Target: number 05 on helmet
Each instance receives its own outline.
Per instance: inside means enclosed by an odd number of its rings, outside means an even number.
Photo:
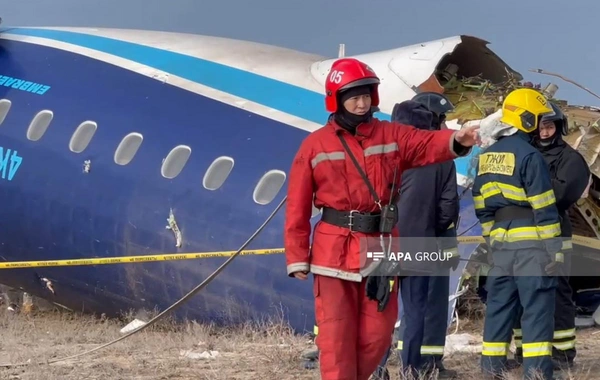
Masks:
[[[328,75],[325,82],[326,97],[325,100],[327,111],[333,113],[337,112],[339,95],[343,92],[349,89],[360,86],[371,85],[371,105],[376,108],[379,104],[378,85],[380,84],[380,80],[372,69],[366,64],[358,60],[351,58],[343,58],[334,62]]]

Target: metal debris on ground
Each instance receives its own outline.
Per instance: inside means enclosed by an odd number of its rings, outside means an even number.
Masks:
[[[130,332],[148,323],[137,318],[135,319],[120,330],[120,333],[125,334]]]
[[[180,350],[180,355],[186,358],[193,359],[214,359],[219,356],[219,352],[217,351],[204,351],[200,353],[196,352],[193,352],[193,350]]]
[[[444,92],[455,106],[455,111],[447,115],[448,120],[455,120],[461,125],[468,121],[482,119],[499,110],[506,95],[515,89],[527,87],[541,90],[551,101],[556,103],[567,116],[569,123],[569,135],[565,137],[565,141],[575,148],[583,155],[595,176],[600,177],[600,164],[597,159],[600,152],[600,107],[571,105],[565,100],[555,97],[559,87],[552,83],[545,85],[520,81],[507,72],[508,79],[504,83],[494,84],[478,76],[467,78],[461,80],[455,79],[450,80],[444,87]],[[579,84],[578,87],[585,88]]]

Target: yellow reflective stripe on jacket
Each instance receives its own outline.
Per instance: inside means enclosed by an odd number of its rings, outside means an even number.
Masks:
[[[555,192],[551,189],[538,195],[528,197],[528,200],[531,205],[533,209],[540,209],[556,203]]]
[[[492,238],[492,242],[515,242],[527,240],[534,240],[547,239],[559,236],[561,232],[560,223],[550,224],[551,225],[542,226],[522,227],[512,228],[509,230],[502,228],[495,228],[490,233],[490,237]]]
[[[529,357],[550,356],[552,355],[552,342],[537,342],[533,343],[523,343],[523,358]]]
[[[483,356],[506,356],[509,349],[509,344],[504,342],[483,342],[483,346],[482,353]]]
[[[479,210],[485,208],[485,205],[483,196],[473,196],[474,206],[474,208]]]
[[[494,181],[486,183],[482,186],[480,190],[481,194],[484,199],[491,197],[495,195],[502,195],[505,199],[509,199],[517,201],[527,202],[527,197],[524,189],[511,185]]]
[[[487,237],[485,236],[489,236],[492,228],[494,224],[494,221],[488,221],[490,222],[481,223],[482,231],[482,236]]]
[[[528,197],[527,196],[524,189],[511,185],[495,181],[494,182],[490,182],[483,185],[480,190],[482,199],[480,200],[501,194],[506,199],[530,203],[533,209],[539,209],[556,203],[554,191],[551,189],[540,194]]]
[[[314,335],[318,335],[318,332],[319,330],[317,325],[314,325],[313,329],[313,333]]]
[[[573,249],[572,240],[563,240],[562,245],[562,249],[565,250],[569,249]]]
[[[556,223],[552,224],[540,226],[537,226],[536,228],[541,239],[548,239],[553,237],[557,237],[561,235],[561,230],[560,223]]]

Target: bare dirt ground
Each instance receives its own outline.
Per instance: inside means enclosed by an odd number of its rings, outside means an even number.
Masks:
[[[120,329],[126,325],[122,322],[58,311],[44,311],[27,315],[5,311],[7,306],[0,306],[0,329],[2,336],[0,343],[0,364],[30,362],[28,366],[0,369],[0,379],[11,380],[132,379],[226,379],[230,380],[271,379],[319,379],[318,369],[307,370],[302,367],[301,353],[314,347],[309,337],[294,336],[283,324],[274,322],[226,329],[192,323],[177,325],[171,322],[162,322],[109,347],[79,359],[60,363],[40,365],[36,363],[80,353],[121,336]],[[579,380],[600,379],[600,364],[597,360],[600,353],[600,334],[594,335],[599,329],[586,329],[578,332],[578,370],[565,378]],[[480,378],[478,353],[451,353],[446,358],[446,366],[460,371],[461,379]],[[480,343],[482,305],[462,307],[458,333],[472,333]],[[400,379],[395,357],[387,364],[393,379]],[[190,358],[186,354],[206,354],[216,350],[219,354],[213,358]],[[506,379],[521,379],[515,370]],[[455,325],[448,330],[454,333]]]

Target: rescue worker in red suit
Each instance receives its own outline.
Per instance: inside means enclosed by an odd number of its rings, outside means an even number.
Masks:
[[[315,341],[319,351],[321,380],[368,380],[390,346],[398,311],[398,281],[390,288],[390,279],[397,280],[394,276],[369,275],[361,261],[365,261],[367,238],[379,241],[380,236],[381,206],[389,205],[392,197],[392,187],[397,192],[402,172],[407,169],[451,160],[459,156],[465,156],[478,141],[477,127],[454,130],[428,131],[401,124],[378,120],[372,115],[374,107],[379,106],[378,78],[371,68],[364,63],[352,58],[342,58],[334,62],[326,79],[326,108],[331,114],[325,126],[311,133],[301,144],[292,164],[289,176],[284,236],[287,272],[290,277],[306,281],[309,271],[314,277],[315,317],[320,332]],[[316,224],[311,247],[311,217],[313,202],[315,206],[322,209],[322,219]],[[393,237],[399,237],[397,226],[391,226],[390,232]]]

